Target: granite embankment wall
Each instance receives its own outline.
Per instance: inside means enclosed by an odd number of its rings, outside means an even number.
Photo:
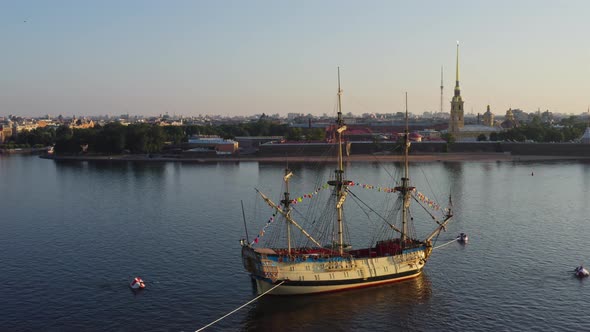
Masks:
[[[446,153],[509,153],[513,155],[563,156],[571,156],[590,157],[590,144],[560,143],[528,143],[506,142],[459,142],[447,145],[445,142],[415,142],[411,144],[410,154]],[[260,145],[258,156],[294,156],[298,155],[313,156],[325,156],[336,155],[337,151],[335,144],[311,143],[313,144],[268,144]],[[356,155],[380,153],[398,153],[401,151],[398,144],[390,142],[372,143],[374,142],[351,142],[349,149],[350,155]]]
[[[502,143],[503,151],[505,152],[509,152],[514,155],[535,155],[558,156],[571,156],[590,157],[590,144],[559,143]]]

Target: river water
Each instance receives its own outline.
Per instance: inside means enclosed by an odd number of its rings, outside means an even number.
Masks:
[[[253,218],[255,186],[277,198],[284,165],[256,163],[162,163],[56,162],[31,156],[0,156],[0,330],[5,331],[194,331],[254,298],[253,287],[241,264],[239,240],[244,234],[240,203],[243,199],[251,233],[257,232],[267,220]],[[214,331],[451,331],[590,330],[589,280],[573,278],[573,268],[581,263],[590,263],[590,162],[584,161],[491,162],[436,162],[413,165],[411,177],[415,185],[434,189],[442,203],[451,191],[456,215],[447,232],[440,235],[437,245],[446,243],[462,231],[470,235],[469,245],[451,244],[434,251],[421,278],[372,288],[323,295],[288,297],[265,297],[209,328]],[[349,164],[347,177],[356,182],[379,185],[396,166],[371,163]],[[331,172],[331,165],[318,169],[308,165],[290,165],[294,172],[292,192],[297,195],[314,189],[306,179]],[[132,275],[145,278],[149,287],[135,294],[127,287]],[[383,195],[378,192],[352,187],[360,195]]]

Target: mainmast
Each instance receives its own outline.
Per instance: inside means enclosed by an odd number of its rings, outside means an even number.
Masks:
[[[336,131],[338,135],[338,163],[337,168],[335,171],[335,181],[328,181],[328,185],[335,186],[335,192],[337,197],[336,204],[338,228],[338,237],[339,241],[338,246],[340,255],[344,254],[343,223],[343,204],[346,198],[346,184],[348,181],[343,181],[343,172],[344,174],[343,165],[342,140],[342,133],[347,129],[342,118],[342,107],[341,102],[342,90],[340,84],[340,72],[338,66],[338,110],[336,123],[337,127]]]
[[[337,115],[338,115],[337,121],[338,129],[337,128],[338,136],[338,142],[339,146],[338,153],[338,166],[339,174],[342,174],[343,170],[343,158],[341,146],[342,144],[342,132],[347,129],[343,122],[342,115],[342,103],[341,101],[342,91],[340,83],[340,77],[339,66],[338,68],[338,111]]]
[[[280,201],[283,204],[286,218],[287,221],[290,219],[291,208],[290,203],[291,203],[289,189],[289,179],[293,174],[288,167],[285,170],[285,174],[284,178],[285,186],[284,199]],[[288,253],[291,254],[291,231],[290,224],[291,223],[287,222],[287,235],[288,249]]]
[[[402,179],[402,183],[401,190],[403,197],[402,220],[402,225],[401,242],[402,248],[405,247],[407,238],[408,228],[408,211],[410,203],[411,195],[411,189],[409,185],[409,164],[408,157],[410,144],[409,135],[408,117],[407,98],[407,91],[405,97],[405,101],[406,107],[405,111],[406,115],[406,125],[404,139],[404,176]]]

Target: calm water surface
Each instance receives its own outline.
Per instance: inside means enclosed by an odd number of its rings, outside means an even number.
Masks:
[[[94,331],[193,331],[254,298],[252,285],[241,264],[239,239],[244,235],[240,200],[244,201],[252,234],[260,229],[267,220],[254,217],[254,186],[277,198],[283,165],[248,163],[194,164],[178,163],[59,163],[30,156],[0,156],[0,331]],[[396,331],[451,331],[590,330],[589,280],[574,279],[572,269],[583,262],[590,264],[590,162],[566,161],[562,162],[436,162],[416,165],[411,176],[416,186],[438,192],[441,203],[450,189],[455,207],[455,218],[437,244],[444,244],[460,232],[469,233],[470,243],[465,246],[455,243],[434,251],[421,278],[380,287],[324,295],[289,297],[266,297],[211,327],[212,331]],[[370,163],[349,164],[348,178],[358,183],[385,184],[395,167]],[[294,170],[292,193],[298,195],[311,191],[316,177],[331,171],[331,166],[318,170],[309,165],[291,165]],[[135,294],[126,286],[131,277],[141,275],[148,283],[148,289]],[[383,195],[358,188],[352,190],[359,195]],[[351,225],[351,231],[364,230],[363,222]],[[351,207],[348,216],[361,215]],[[418,225],[419,232],[432,228]]]

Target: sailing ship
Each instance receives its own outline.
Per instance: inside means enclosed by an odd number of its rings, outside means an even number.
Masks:
[[[359,198],[350,190],[356,183],[345,179],[343,156],[343,133],[347,128],[343,120],[340,81],[340,74],[338,70],[338,109],[335,130],[337,137],[337,168],[328,182],[314,191],[324,189],[330,193],[329,207],[320,209],[320,216],[316,219],[328,219],[322,227],[319,220],[308,222],[315,232],[308,232],[294,216],[294,207],[299,201],[290,197],[289,182],[294,173],[287,167],[283,176],[284,190],[280,202],[276,203],[258,189],[257,194],[273,209],[273,216],[268,220],[267,225],[282,224],[280,239],[285,241],[282,245],[272,241],[263,245],[259,235],[252,242],[247,238],[241,240],[243,266],[255,282],[258,294],[289,295],[331,292],[355,288],[374,286],[414,278],[420,275],[433,250],[433,241],[445,227],[452,218],[452,212],[450,207],[441,211],[442,215],[437,218],[434,214],[428,213],[436,223],[435,229],[423,239],[418,239],[413,224],[413,216],[410,209],[413,200],[426,209],[419,199],[419,192],[410,184],[408,155],[410,146],[408,125],[407,98],[406,94],[406,127],[403,137],[403,174],[395,186],[383,191],[396,196],[391,205],[396,211],[387,214],[390,219],[401,219],[396,221],[385,218],[383,225],[389,232],[380,232],[384,234],[389,233],[387,238],[376,239],[370,246],[358,249],[352,248],[347,237],[344,216],[344,206],[348,197]],[[301,235],[298,243],[294,240],[296,234]],[[264,228],[260,235],[264,235]]]

